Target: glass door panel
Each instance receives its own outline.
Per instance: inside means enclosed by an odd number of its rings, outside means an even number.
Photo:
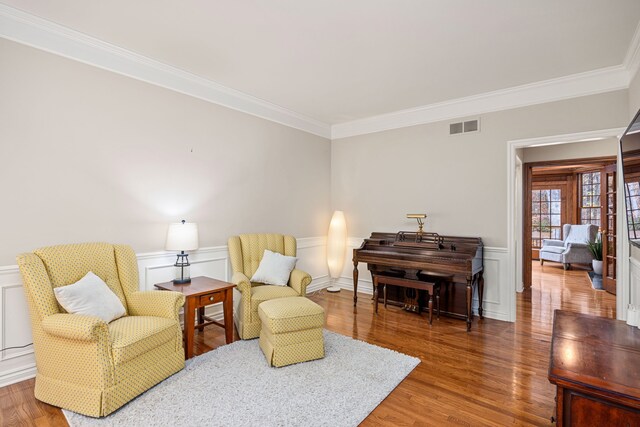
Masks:
[[[532,258],[537,259],[539,255],[539,249],[542,245],[543,239],[562,239],[562,226],[566,221],[567,212],[566,205],[566,185],[562,184],[546,185],[534,184],[532,191],[531,220],[531,234]]]

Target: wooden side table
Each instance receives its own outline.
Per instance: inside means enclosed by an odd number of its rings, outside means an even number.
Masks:
[[[200,276],[191,279],[191,283],[179,285],[174,285],[172,281],[153,285],[158,289],[179,292],[185,296],[184,317],[184,325],[185,359],[193,358],[194,335],[196,327],[201,330],[206,326],[213,324],[225,328],[226,344],[233,343],[234,334],[233,321],[233,289],[236,285],[208,277]],[[204,315],[204,308],[209,305],[213,304],[223,302],[224,319],[224,323],[220,323]],[[198,310],[197,323],[195,315],[196,309]]]

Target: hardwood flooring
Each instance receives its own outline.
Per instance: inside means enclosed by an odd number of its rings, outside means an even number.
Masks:
[[[517,296],[518,322],[510,323],[487,319],[480,321],[475,317],[470,334],[466,332],[464,321],[442,317],[429,326],[426,312],[421,315],[405,312],[396,307],[380,308],[377,316],[373,312],[370,296],[361,295],[356,309],[352,308],[352,292],[342,291],[336,295],[323,292],[310,295],[311,299],[323,306],[327,316],[327,329],[420,358],[422,362],[363,422],[362,426],[462,426],[549,425],[554,406],[554,389],[547,379],[551,329],[554,309],[563,309],[615,318],[615,297],[603,291],[596,291],[591,288],[586,271],[574,270],[564,272],[559,264],[549,263],[541,268],[536,261],[533,265],[533,287]],[[33,397],[33,379],[0,389],[0,424],[4,426],[67,426],[66,422],[59,409],[39,402]],[[225,344],[224,330],[212,327],[196,334],[196,355]]]

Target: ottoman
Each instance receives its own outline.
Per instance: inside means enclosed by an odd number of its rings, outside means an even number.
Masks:
[[[319,305],[304,297],[288,297],[269,300],[259,304],[258,311],[261,322],[261,328],[259,344],[270,366],[280,367],[292,364],[323,358],[324,354],[323,328],[324,324],[324,310]]]

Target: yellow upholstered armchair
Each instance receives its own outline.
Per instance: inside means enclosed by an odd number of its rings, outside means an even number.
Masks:
[[[292,236],[277,234],[243,234],[229,238],[228,247],[233,271],[232,282],[237,285],[237,291],[241,293],[240,298],[234,299],[240,302],[235,304],[234,319],[239,336],[243,339],[249,339],[258,337],[260,333],[261,323],[258,313],[258,307],[260,303],[271,299],[295,296],[305,296],[307,287],[311,281],[311,275],[295,268],[291,273],[288,286],[274,286],[250,281],[262,259],[265,249],[287,256],[296,256],[297,245],[296,239]]]
[[[101,243],[87,243],[46,247],[18,256],[17,260],[22,276],[31,318],[37,372],[34,397],[44,402],[90,416],[97,417],[109,414],[143,392],[184,367],[184,354],[178,313],[185,300],[181,293],[160,291],[139,291],[137,258],[130,246]],[[96,316],[66,313],[56,300],[53,289],[74,283],[83,278],[90,271],[102,279],[121,301],[126,311],[125,316],[108,323]]]

